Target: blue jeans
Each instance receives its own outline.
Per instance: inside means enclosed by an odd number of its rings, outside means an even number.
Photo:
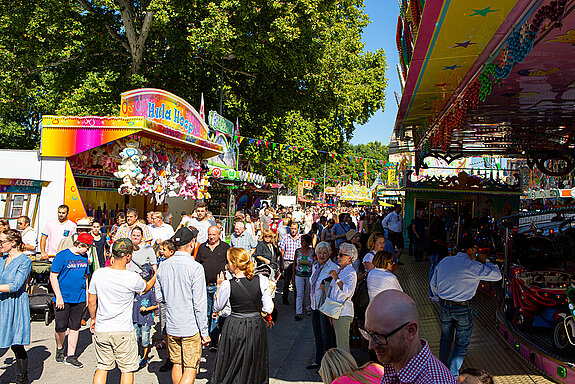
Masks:
[[[215,294],[217,290],[217,286],[207,286],[207,305],[208,327],[209,333],[212,340],[212,334],[215,328],[217,327],[218,323],[217,319],[212,318],[212,315],[214,307],[214,300]]]
[[[440,310],[441,334],[439,358],[450,370],[455,377],[458,377],[471,338],[473,326],[473,308],[471,305],[461,306],[456,306],[440,301]]]
[[[142,325],[135,323],[134,322],[134,326],[136,333],[137,341],[141,341],[142,347],[148,347],[150,344],[150,334],[151,326],[149,325]]]
[[[437,252],[436,254],[433,254],[429,255],[431,264],[429,275],[429,281],[431,284],[431,281],[434,271],[440,260],[440,256]],[[430,297],[433,296],[433,292],[432,294],[431,289],[429,286],[429,293]]]
[[[318,310],[311,310],[311,319],[314,335],[316,348],[315,355],[315,363],[319,365],[321,363],[324,353],[335,346],[335,335],[333,327],[330,323],[328,317],[323,314]]]

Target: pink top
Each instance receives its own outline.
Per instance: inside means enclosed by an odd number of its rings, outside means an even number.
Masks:
[[[371,363],[364,368],[354,372],[361,375],[370,383],[375,384],[379,384],[381,381],[384,373],[384,369],[380,364]],[[338,378],[331,383],[334,384],[347,384],[362,383],[356,380],[355,380],[349,376],[345,375]],[[365,374],[367,372],[372,375]]]

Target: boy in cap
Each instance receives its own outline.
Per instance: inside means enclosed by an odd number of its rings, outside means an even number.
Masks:
[[[191,230],[186,227],[178,229],[172,239],[175,244],[177,250],[174,255],[160,264],[157,275],[156,294],[158,302],[166,302],[166,330],[168,341],[167,346],[170,358],[173,364],[172,373],[173,384],[194,382],[199,366],[202,349],[202,345],[208,345],[210,341],[207,317],[207,298],[205,276],[203,267],[191,255],[193,251],[198,233],[196,229]]]
[[[126,265],[129,261],[133,251],[139,249],[129,239],[123,238],[115,241],[112,247],[112,262],[110,267],[96,270],[92,277],[88,292],[89,309],[91,317],[90,331],[94,334],[95,348],[98,365],[93,380],[94,384],[106,384],[107,372],[117,365],[121,372],[121,383],[126,384],[133,384],[133,372],[138,369],[138,346],[132,319],[132,312],[134,295],[147,292],[155,285],[155,275],[147,282],[137,273],[126,270]]]
[[[89,272],[89,264],[86,254],[93,245],[93,237],[86,233],[80,233],[71,247],[57,253],[51,266],[50,281],[54,294],[55,328],[56,349],[55,358],[56,362],[65,364],[82,369],[83,365],[75,355],[82,315],[86,305],[87,276]],[[67,330],[69,330],[68,336],[67,355],[63,345]]]

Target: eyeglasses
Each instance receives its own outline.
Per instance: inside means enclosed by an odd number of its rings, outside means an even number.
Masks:
[[[378,333],[371,333],[364,329],[360,328],[359,329],[362,336],[367,340],[373,340],[377,345],[384,346],[388,345],[388,338],[399,331],[406,326],[412,322],[408,321],[399,327],[393,330],[387,334],[386,335]],[[382,337],[384,341],[379,340],[381,339]]]
[[[338,257],[346,256],[350,256],[344,253],[338,253]]]

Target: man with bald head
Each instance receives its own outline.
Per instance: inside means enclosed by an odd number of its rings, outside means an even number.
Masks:
[[[369,348],[375,351],[378,359],[385,368],[381,384],[403,383],[424,384],[455,384],[456,380],[447,367],[440,362],[431,352],[427,341],[419,338],[419,316],[416,304],[407,294],[397,290],[386,290],[376,296],[366,310],[365,328],[360,330],[363,337],[369,341]]]
[[[220,229],[214,225],[207,228],[207,234],[208,240],[199,246],[196,258],[197,262],[203,265],[205,274],[207,294],[207,304],[208,326],[212,343],[212,347],[216,347],[219,333],[217,327],[218,321],[212,318],[214,299],[215,294],[217,290],[217,277],[220,272],[224,271],[227,263],[227,252],[230,247],[228,244],[220,240]]]

